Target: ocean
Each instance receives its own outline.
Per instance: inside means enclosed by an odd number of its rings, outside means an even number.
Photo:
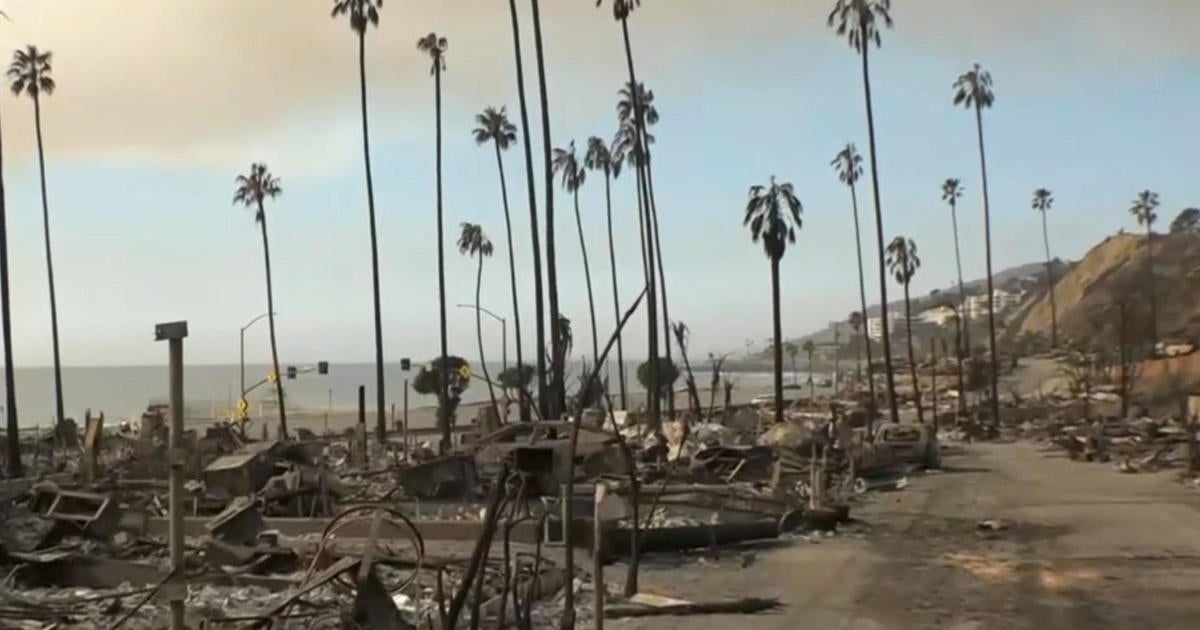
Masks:
[[[81,422],[86,408],[95,413],[104,412],[109,422],[139,417],[150,402],[167,402],[168,372],[166,366],[114,366],[110,367],[63,367],[63,380],[65,414]],[[370,363],[333,364],[325,376],[313,371],[300,373],[295,380],[284,380],[287,409],[319,413],[324,411],[347,412],[357,409],[357,387],[365,385],[368,410],[374,408],[374,365]],[[239,365],[184,365],[185,401],[188,419],[224,417],[237,401],[239,388]],[[52,368],[17,368],[15,378],[19,424],[24,427],[52,425],[54,413],[54,385]],[[405,379],[414,375],[420,366],[415,363],[411,372],[405,373],[398,362],[385,365],[387,403],[402,407]],[[275,395],[273,386],[263,384],[248,395],[251,417],[273,413]],[[739,388],[770,388],[770,375],[765,372],[737,373]],[[464,404],[487,400],[488,390],[483,381],[476,378],[462,396]],[[270,369],[267,364],[247,364],[246,377],[248,386],[264,378]],[[409,391],[410,409],[436,406],[436,397],[420,395]],[[627,386],[630,391],[641,391],[635,377],[636,362],[626,362]],[[568,366],[567,386],[573,386],[580,371],[578,363]],[[706,367],[695,366],[701,388],[707,387],[708,373]],[[613,393],[617,390],[616,361],[610,363],[609,380]],[[500,371],[501,365],[488,363],[493,380]],[[479,374],[478,364],[472,367]]]

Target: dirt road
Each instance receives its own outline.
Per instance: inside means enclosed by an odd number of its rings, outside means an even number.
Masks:
[[[786,606],[777,613],[750,617],[718,616],[612,621],[619,628],[668,628],[684,622],[688,628],[825,629],[931,628],[960,630],[992,628],[1065,629],[1200,628],[1200,495],[1175,482],[1172,473],[1124,475],[1110,465],[1075,463],[1033,444],[972,444],[961,455],[947,456],[945,472],[914,477],[907,490],[875,495],[854,513],[863,523],[817,543],[797,540],[768,549],[727,551],[720,558],[690,559],[686,565],[665,565],[655,559],[643,575],[643,590],[685,598],[779,596]],[[983,519],[999,519],[1001,530],[981,535],[976,525]]]

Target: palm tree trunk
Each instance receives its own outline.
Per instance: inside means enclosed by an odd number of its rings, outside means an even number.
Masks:
[[[475,307],[478,346],[480,358],[480,364],[484,379],[488,386],[489,397],[493,409],[499,417],[499,408],[497,404],[493,386],[488,369],[484,349],[482,331],[481,312],[481,290],[483,263],[484,257],[481,251],[477,255],[479,259],[477,271],[477,279],[475,297]]]
[[[673,364],[672,356],[671,329],[664,269],[658,215],[653,181],[652,160],[649,143],[645,141],[643,149],[645,157],[646,181],[648,189],[649,208],[652,219],[657,269],[659,280],[658,286],[663,315],[663,333],[665,356],[667,362]],[[673,387],[667,399],[668,415],[671,419],[675,420],[675,396]]]
[[[1151,223],[1148,220],[1146,224],[1147,238],[1147,248],[1148,262],[1147,285],[1149,290],[1151,315],[1150,328],[1152,344],[1152,348],[1157,348],[1158,340],[1157,300],[1155,289],[1155,269],[1153,251],[1153,236]]]
[[[519,22],[515,0],[509,0],[513,34],[518,92],[526,168],[526,173],[531,229],[530,234],[535,286],[536,356],[538,396],[538,404],[543,417],[548,417],[545,354],[545,314],[540,243],[530,125],[524,83],[523,63],[521,51]],[[522,404],[521,411],[521,421],[529,421],[529,411],[526,405]],[[518,340],[518,353],[521,344]]]
[[[835,322],[834,331],[834,371],[833,388],[835,399],[840,388],[840,329]]]
[[[515,255],[513,243],[513,238],[505,175],[499,143],[494,143],[500,179],[505,220],[511,285],[518,374],[520,374],[523,365],[522,344],[518,289],[517,285]],[[518,399],[521,421],[526,423],[529,419],[529,412],[525,398],[522,394]]]
[[[990,228],[990,210],[984,140],[983,135],[981,110],[977,105],[976,110],[978,139],[982,177],[982,189],[984,201],[985,235],[985,248],[988,300],[988,317],[991,371],[990,382],[992,421],[997,428],[1000,423],[998,389],[998,366],[996,340],[994,298]]]
[[[379,272],[377,237],[369,143],[367,97],[365,65],[365,34],[359,32],[360,97],[364,155],[370,231],[375,343],[377,424],[385,424],[385,388]]]
[[[653,223],[646,169],[648,158],[642,109],[634,65],[627,18],[621,20],[623,38],[632,99],[633,100],[636,143],[642,150],[642,158],[636,166],[639,178],[639,189],[644,199],[642,220],[645,224],[646,237],[645,242],[646,257],[647,292],[646,299],[648,323],[647,335],[649,370],[648,378],[650,391],[658,392],[658,373],[657,284],[655,276],[655,252]],[[661,409],[657,395],[653,395],[648,398],[649,427],[654,431],[661,431]]]
[[[933,425],[936,432],[938,425],[939,401],[939,393],[937,383],[938,357],[937,354],[937,338],[931,338],[930,341],[932,366],[931,377],[932,407]]]
[[[868,54],[869,46],[864,45],[862,51],[862,68],[867,116],[872,180],[879,266],[880,272],[879,280],[880,288],[882,340],[884,355],[890,413],[893,424],[899,422],[899,413],[895,393],[895,382],[892,363],[888,315],[887,278],[883,223],[880,199],[877,159],[877,154],[870,86]],[[863,42],[867,41],[865,27],[862,27]]]
[[[815,382],[813,374],[813,351],[808,351],[808,374],[807,378],[810,389],[810,401],[815,402]]]
[[[275,310],[273,304],[273,291],[269,245],[266,222],[266,216],[262,201],[258,200],[258,210],[263,246],[268,304],[268,321],[272,359],[272,366],[277,378],[275,379],[277,398],[279,410],[279,430],[281,439],[288,440],[286,411],[283,387],[283,379],[278,377],[280,375],[274,317]],[[379,436],[382,443],[386,437],[385,433]],[[381,424],[380,429],[386,432],[386,427]]]
[[[5,401],[7,442],[6,447],[6,471],[9,478],[18,478],[23,476],[23,468],[20,456],[19,430],[15,391],[15,377],[12,347],[11,316],[11,305],[9,285],[7,220],[6,219],[6,200],[3,179],[2,154],[2,142],[0,142],[0,322],[4,346],[4,376],[6,395]]]
[[[968,322],[965,311],[966,307],[966,301],[965,288],[963,280],[962,268],[959,241],[959,235],[957,227],[956,206],[955,200],[951,198],[950,203],[952,214],[952,222],[959,292],[960,294],[960,303],[958,317],[959,324],[962,328],[962,335],[963,339],[962,348],[963,352],[969,351],[970,345],[969,339]]]
[[[52,260],[44,154],[40,118],[40,100],[35,94],[34,98],[35,114],[35,126],[38,150],[41,195],[43,210],[43,219],[47,269],[49,289],[52,332],[53,360],[55,384],[56,426],[61,425],[65,418],[64,409],[57,313],[56,295]]]
[[[606,216],[607,220],[608,244],[610,259],[615,325],[620,326],[621,314],[619,298],[618,279],[615,260],[615,250],[612,217],[611,176],[606,169],[605,176]],[[621,408],[628,409],[623,351],[622,334],[618,331],[616,342]]]
[[[1057,349],[1058,345],[1057,330],[1057,313],[1054,286],[1054,282],[1052,272],[1052,262],[1048,239],[1048,229],[1047,225],[1046,212],[1041,210],[1042,218],[1044,243],[1046,258],[1046,268],[1047,288],[1050,301],[1052,322],[1051,335],[1051,347]]]
[[[538,0],[531,0],[541,111],[546,209],[545,215],[547,283],[550,317],[550,331],[552,352],[550,406],[548,418],[557,418],[565,412],[564,353],[561,347],[555,240],[554,189],[551,149],[552,145],[544,51]]]
[[[911,324],[911,311],[909,295],[909,281],[904,281],[904,294],[906,325],[907,348],[914,399],[916,403],[918,419],[918,423],[923,423],[923,413],[920,387],[917,372],[917,365],[915,360]]]
[[[447,320],[445,277],[442,178],[442,136],[441,113],[441,70],[440,63],[435,62],[435,117],[436,139],[436,182],[437,206],[436,210],[438,269],[440,344],[440,380],[438,390],[439,406],[438,425],[441,430],[440,452],[445,453],[451,448],[451,413],[448,405],[450,370],[448,359]]]
[[[775,419],[776,424],[782,424],[784,419],[783,376],[782,378],[783,366],[781,312],[779,270],[779,258],[771,257],[771,280],[773,325],[774,385]]]
[[[599,370],[598,359],[598,337],[595,313],[594,299],[590,274],[590,268],[580,213],[578,188],[574,192],[574,208],[585,276],[585,280],[588,298],[590,320],[593,345],[593,369]]]
[[[870,417],[868,425],[868,433],[875,422],[877,411],[877,398],[873,376],[872,356],[868,337],[866,332],[868,315],[865,287],[865,279],[857,198],[855,185],[850,185],[852,200],[858,269],[862,323],[862,340],[865,346],[867,365],[867,375],[870,398],[868,409]],[[886,303],[883,309],[886,313]],[[861,373],[856,376],[861,379]]]
[[[961,314],[956,319],[956,339],[955,337],[958,389],[958,394],[957,405],[959,416],[965,415],[966,409],[966,394],[963,361],[964,363],[963,332],[965,325],[962,321]]]

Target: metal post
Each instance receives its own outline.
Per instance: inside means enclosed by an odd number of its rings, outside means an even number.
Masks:
[[[244,349],[244,336],[246,329],[244,326],[240,331],[239,336],[239,357],[240,379],[240,385],[239,394],[240,398],[244,398],[246,394]]]
[[[170,564],[174,582],[168,592],[172,630],[184,630],[184,591],[178,587],[182,585],[180,575],[184,569],[183,490],[184,462],[187,456],[182,450],[182,436],[184,421],[183,366],[183,340],[187,335],[187,321],[155,325],[156,341],[167,340],[169,349],[169,388],[170,410],[169,453],[170,468],[169,473],[169,538]]]
[[[408,438],[409,406],[408,398],[409,382],[407,378],[404,379],[403,404],[403,425],[402,429],[403,447],[403,453],[406,459],[408,455],[408,448],[409,442]]]
[[[325,435],[329,435],[329,418],[332,412],[332,389],[328,389],[328,397],[327,410],[325,415],[324,426],[324,431]]]
[[[502,372],[508,369],[507,356],[507,320],[501,317],[502,331]]]

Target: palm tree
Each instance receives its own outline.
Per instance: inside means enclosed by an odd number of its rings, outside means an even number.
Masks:
[[[920,266],[920,261],[917,255],[917,248],[914,241],[897,235],[887,248],[888,264],[897,282],[903,286],[904,294],[908,359],[913,390],[917,408],[919,422],[924,423],[920,388],[917,373],[917,366],[914,354],[911,322],[912,320],[909,290],[911,280]]]
[[[376,402],[377,424],[385,424],[385,386],[378,253],[378,246],[370,155],[365,60],[365,36],[368,25],[378,27],[382,0],[335,0],[331,17],[346,16],[358,40],[359,84],[366,186],[370,229],[376,374]]]
[[[499,110],[489,107],[475,117],[479,126],[472,132],[476,143],[480,145],[490,143],[494,146],[499,175],[505,220],[514,320],[517,366],[523,366],[522,335],[516,274],[516,266],[506,180],[502,155],[516,140],[516,127],[507,119],[506,110],[503,106]],[[520,400],[520,417],[523,422],[529,421],[529,411],[524,396]]]
[[[881,46],[880,26],[890,28],[894,24],[890,15],[890,0],[837,0],[827,20],[829,26],[836,26],[837,36],[846,36],[850,45],[861,57],[869,141],[879,269],[880,300],[886,312],[888,302],[887,291],[883,219],[881,207],[874,122],[869,70],[869,51],[871,42],[877,47]],[[885,313],[881,318],[883,347],[891,418],[894,423],[900,420],[895,394],[894,374],[892,368],[889,323]]]
[[[806,340],[803,345],[803,349],[807,356],[807,380],[810,390],[810,401],[815,401],[815,383],[813,375],[813,367],[815,348],[815,344],[810,340]]]
[[[478,348],[480,355],[480,363],[484,378],[487,383],[492,408],[499,416],[499,409],[494,392],[494,388],[490,377],[484,351],[481,316],[482,311],[480,302],[483,264],[485,258],[493,256],[493,244],[484,233],[481,225],[463,222],[457,245],[461,254],[478,258],[476,290],[475,295],[475,306]]]
[[[750,227],[753,242],[762,241],[765,253],[770,260],[771,268],[775,405],[775,422],[781,424],[783,420],[782,344],[779,264],[785,254],[787,245],[795,242],[795,233],[801,226],[802,204],[796,196],[791,183],[778,183],[773,175],[766,186],[756,185],[749,189],[749,200],[745,210],[743,224]]]
[[[1048,237],[1048,231],[1046,213],[1051,207],[1053,203],[1053,198],[1050,189],[1040,188],[1033,192],[1032,208],[1041,214],[1046,261],[1046,270],[1047,288],[1050,301],[1052,322],[1051,333],[1051,348],[1058,348],[1057,327],[1057,314],[1052,267]]]
[[[1152,226],[1158,217],[1155,211],[1159,204],[1159,194],[1145,189],[1137,195],[1129,210],[1136,218],[1139,225],[1145,227],[1147,235],[1147,251],[1148,255],[1147,274],[1147,286],[1150,298],[1150,328],[1152,343],[1156,346],[1158,342],[1157,321],[1157,307],[1154,283],[1153,235]]]
[[[798,368],[797,367],[796,362],[800,352],[800,346],[794,342],[790,341],[786,341],[784,344],[784,351],[788,356],[792,365],[792,374],[793,384],[797,383]]]
[[[603,139],[594,136],[589,138],[587,151],[584,161],[586,168],[604,173],[605,186],[606,214],[614,313],[615,325],[619,326],[621,317],[612,216],[611,180],[619,177],[624,161],[624,154],[616,149],[615,143],[611,149]],[[625,374],[622,335],[618,329],[616,343],[621,409],[627,408],[626,378]]]
[[[959,76],[953,86],[955,92],[953,103],[973,110],[976,116],[978,141],[982,178],[982,186],[985,226],[985,251],[987,278],[989,343],[991,367],[990,376],[991,410],[994,423],[999,424],[998,372],[995,325],[994,292],[993,283],[990,229],[990,209],[985,150],[982,123],[982,110],[991,107],[994,102],[991,75],[976,62],[972,69]]]
[[[856,335],[862,334],[859,338],[860,343],[856,349],[855,368],[855,381],[860,383],[862,376],[861,371],[862,351],[862,347],[867,344],[862,313],[859,311],[854,311],[849,314],[847,320],[853,331]]]
[[[542,266],[535,178],[532,151],[531,131],[525,90],[519,21],[516,4],[516,0],[509,0],[513,36],[517,86],[521,116],[521,123],[526,171],[526,178],[531,229],[530,236],[533,264],[535,291],[536,375],[538,386],[538,406],[544,418],[548,412],[548,390],[545,379],[546,375],[545,313],[542,276]],[[522,420],[528,420],[528,410],[522,407]]]
[[[272,357],[273,374],[280,375],[274,317],[273,292],[269,244],[264,200],[276,198],[282,192],[280,180],[272,175],[264,163],[253,163],[248,175],[238,175],[235,181],[236,187],[233,204],[241,204],[255,212],[254,218],[260,229],[262,239],[266,277],[268,322]],[[282,379],[276,377],[275,381],[279,411],[280,433],[283,439],[287,439],[287,421]],[[386,425],[380,425],[381,429],[386,429]]]
[[[40,102],[42,95],[51,96],[56,86],[51,74],[51,51],[42,52],[36,46],[30,45],[23,49],[15,50],[7,73],[13,93],[19,96],[24,93],[31,97],[34,105],[36,137],[37,141],[47,270],[49,289],[55,386],[56,424],[61,424],[65,417],[64,411],[56,297],[51,249],[49,217],[44,152],[41,127]]]
[[[551,356],[556,358],[566,355],[558,346],[562,337],[559,328],[562,319],[559,307],[558,294],[554,202],[554,178],[552,162],[552,144],[545,58],[540,17],[539,0],[531,0],[537,67],[538,71],[541,112],[544,168],[543,173],[546,201],[545,215],[547,288],[550,316]],[[564,366],[561,361],[555,361],[551,363],[551,377],[548,408],[544,412],[545,417],[559,417],[566,410]],[[573,605],[573,596],[568,593],[566,605]]]
[[[957,224],[957,201],[962,195],[963,189],[959,180],[955,178],[948,178],[942,184],[942,199],[948,203],[951,209],[953,236],[955,247],[955,253],[959,292],[959,304],[956,310],[960,314],[966,309],[966,297],[963,279]],[[961,345],[959,359],[963,359],[962,355],[962,348],[970,348],[968,329],[969,322],[960,317],[955,317],[963,341]]]
[[[865,288],[865,280],[856,189],[856,185],[863,172],[861,155],[859,155],[853,143],[848,143],[837,155],[831,163],[837,172],[840,181],[847,185],[851,193],[855,233],[861,311],[859,311],[860,326],[864,323],[862,319],[868,311]],[[866,349],[867,375],[870,397],[869,411],[872,424],[877,413],[876,405],[877,401],[874,383],[871,350],[869,343],[864,343]],[[886,369],[891,372],[890,353],[887,353]]]
[[[586,179],[586,171],[577,155],[574,141],[570,141],[567,149],[556,148],[553,152],[552,163],[553,172],[561,174],[561,182],[564,189],[573,195],[575,215],[584,268],[593,344],[593,366],[598,360],[598,337],[596,323],[593,291],[590,276],[590,268],[579,205],[579,190]]]
[[[656,387],[658,376],[658,333],[657,329],[658,289],[654,271],[655,263],[654,215],[649,182],[649,149],[650,139],[646,127],[649,117],[642,99],[645,94],[642,89],[633,89],[628,92],[632,107],[630,135],[640,159],[635,162],[638,174],[638,191],[644,201],[642,216],[646,236],[645,259],[647,263],[647,289],[646,298],[648,325],[647,338],[651,385]],[[614,19],[621,24],[628,78],[626,86],[640,86],[635,69],[628,19],[630,15],[640,4],[640,0],[611,0]],[[661,423],[659,400],[652,397],[648,402],[648,414],[651,427],[657,430]],[[626,594],[631,595],[636,592],[636,583],[626,585]],[[597,0],[597,7],[602,6],[606,0]],[[669,344],[669,333],[664,341]]]
[[[4,189],[2,161],[2,150],[0,150],[0,319],[4,348],[4,373],[6,397],[5,403],[7,440],[6,445],[6,470],[9,478],[19,478],[23,476],[23,470],[20,454],[19,430],[15,392],[15,375],[12,349],[11,312],[8,265],[8,242],[6,212],[6,201]]]
[[[439,425],[442,435],[440,451],[445,453],[451,446],[450,422],[447,403],[448,393],[446,389],[449,382],[449,366],[447,346],[447,327],[445,277],[443,213],[442,172],[441,77],[446,68],[445,55],[448,49],[448,40],[432,32],[418,40],[416,44],[418,51],[428,54],[431,59],[431,74],[434,78],[435,87],[436,169],[436,186],[437,202],[436,213],[437,235],[440,338],[440,350],[442,374],[439,398]]]

